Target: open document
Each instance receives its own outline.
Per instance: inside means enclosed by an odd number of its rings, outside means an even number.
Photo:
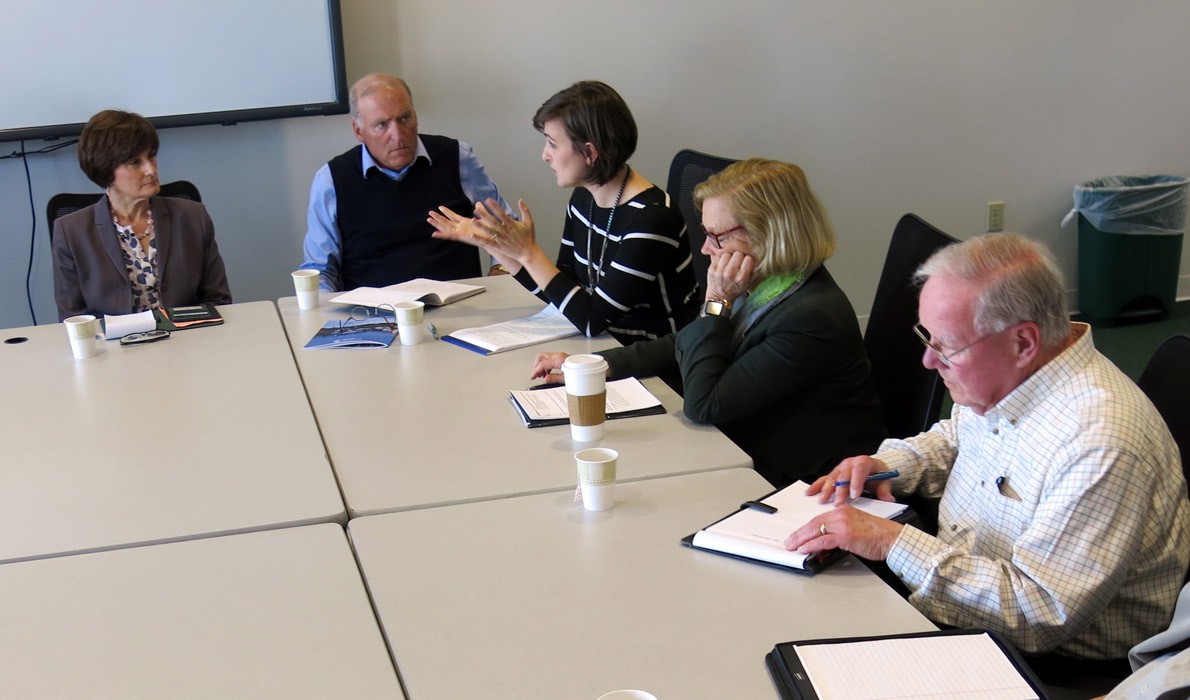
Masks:
[[[478,353],[488,355],[577,335],[579,331],[561,312],[551,305],[547,305],[542,311],[534,315],[478,328],[461,329],[444,336],[443,340]]]
[[[523,423],[530,428],[554,425],[564,425],[569,423],[569,411],[567,394],[564,385],[548,389],[532,390],[510,390],[510,399]],[[636,378],[631,377],[606,383],[606,411],[608,420],[648,415],[664,414],[665,410],[660,401]]]
[[[683,542],[693,547],[789,568],[800,573],[812,573],[830,561],[786,550],[784,544],[786,537],[816,516],[833,510],[833,503],[819,503],[818,497],[804,495],[810,485],[799,481],[758,500],[777,509],[772,513],[746,507],[699,531]],[[880,517],[894,519],[904,515],[907,507],[903,504],[861,497],[851,501],[851,506]]]
[[[486,291],[486,287],[419,278],[381,288],[369,287],[359,287],[328,300],[333,304],[369,307],[391,306],[399,302],[412,301],[420,301],[429,306],[443,306]]]

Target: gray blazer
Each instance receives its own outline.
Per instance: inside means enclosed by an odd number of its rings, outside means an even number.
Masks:
[[[54,222],[52,252],[54,265],[54,290],[60,320],[79,314],[127,314],[133,311],[132,293],[115,226],[109,212],[108,198],[104,195],[95,205],[59,218]],[[169,307],[202,303],[227,304],[232,302],[224,265],[216,244],[212,222],[203,205],[189,200],[155,197],[149,201],[154,216],[158,255],[158,278],[162,306]]]

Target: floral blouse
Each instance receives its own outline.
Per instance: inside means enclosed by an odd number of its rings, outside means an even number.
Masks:
[[[157,272],[158,254],[153,215],[151,209],[148,213],[148,224],[145,238],[148,243],[148,250],[143,249],[131,226],[123,226],[118,222],[114,212],[111,212],[127,271],[133,299],[133,313],[160,307],[160,294]]]

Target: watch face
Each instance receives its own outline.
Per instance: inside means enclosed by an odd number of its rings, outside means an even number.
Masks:
[[[704,306],[704,313],[708,315],[722,315],[724,311],[725,306],[722,301],[714,300],[707,300]]]

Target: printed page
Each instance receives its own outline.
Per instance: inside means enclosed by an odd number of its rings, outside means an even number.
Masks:
[[[403,301],[422,301],[431,306],[441,306],[486,291],[486,287],[419,278],[381,288],[369,287],[361,287],[332,298],[331,303],[342,305],[377,307],[384,305],[391,305]]]
[[[993,639],[986,634],[908,638],[894,638],[833,644],[795,645],[795,649],[820,700],[1011,700],[1037,700],[1038,696]]]
[[[531,316],[483,327],[458,330],[450,333],[451,337],[484,349],[491,353],[501,352],[577,335],[579,331],[565,316],[551,305],[547,305],[541,312]]]
[[[536,390],[512,390],[510,393],[523,409],[530,420],[568,419],[568,403],[565,386],[548,389]],[[607,382],[606,387],[607,395],[606,402],[608,415],[640,410],[660,405],[660,401],[636,378],[628,378]]]

